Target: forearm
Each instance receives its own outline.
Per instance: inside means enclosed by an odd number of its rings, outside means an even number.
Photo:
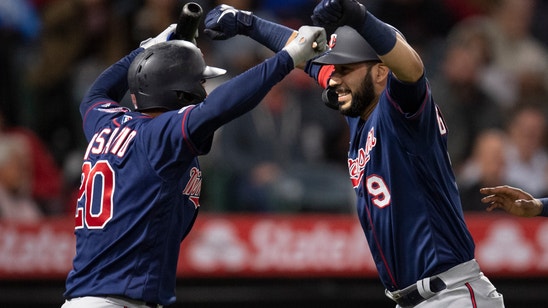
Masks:
[[[384,64],[388,66],[399,80],[406,82],[416,82],[422,75],[424,70],[422,61],[414,49],[408,44],[403,36],[391,26],[378,19],[367,10],[362,27],[355,28],[377,53]]]
[[[209,137],[214,131],[223,125],[249,111],[259,104],[264,97],[271,89],[276,84],[292,71],[294,67],[293,61],[287,52],[281,51],[271,58],[228,81],[219,86],[211,92],[204,101],[191,111],[188,124],[189,130],[193,140],[202,140]]]
[[[258,17],[253,15],[252,25],[246,33],[248,36],[264,46],[275,52],[277,52],[284,48],[296,35],[297,31],[282,25],[275,23],[269,21]]]
[[[248,11],[240,10],[228,5],[223,4],[216,7],[209,12],[205,18],[204,22],[205,26],[204,33],[214,40],[224,40],[239,34],[248,36],[264,46],[275,52],[281,51],[296,34],[296,31],[287,27],[261,18]]]
[[[334,30],[335,29],[344,26],[349,26],[355,29],[373,49],[380,59],[393,73],[400,81],[409,82],[416,82],[423,74],[423,65],[419,56],[407,42],[401,33],[394,27],[380,20],[370,13],[364,5],[358,1],[350,0],[322,0],[314,9],[311,18],[315,25],[326,27]]]
[[[410,83],[416,82],[423,75],[424,71],[422,60],[412,47],[402,38],[398,36],[398,40],[393,49],[383,56],[379,56],[383,63],[389,67],[398,80]]]

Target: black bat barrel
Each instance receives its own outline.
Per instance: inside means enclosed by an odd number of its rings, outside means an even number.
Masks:
[[[172,38],[177,39],[190,41],[196,43],[195,39],[197,36],[198,26],[201,18],[203,14],[203,10],[201,6],[194,2],[189,2],[183,6],[177,23],[177,27],[175,32]]]

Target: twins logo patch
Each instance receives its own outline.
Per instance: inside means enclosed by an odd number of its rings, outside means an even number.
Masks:
[[[201,190],[202,176],[201,172],[198,168],[194,167],[190,170],[190,178],[186,186],[183,191],[183,194],[189,196],[189,200],[194,204],[195,208],[200,207],[199,200]]]
[[[350,176],[351,181],[354,188],[358,188],[362,181],[365,167],[370,160],[370,151],[375,147],[376,143],[376,138],[374,132],[374,126],[368,133],[367,139],[365,147],[359,149],[356,158],[348,158],[348,165]]]

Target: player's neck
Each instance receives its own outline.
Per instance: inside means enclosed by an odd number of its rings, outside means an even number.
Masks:
[[[378,103],[378,96],[374,101],[370,103],[362,114],[361,117],[362,120],[366,121],[370,116],[373,111],[376,107]]]
[[[153,118],[158,116],[164,113],[165,112],[155,111],[157,112],[151,111],[153,112],[141,112],[144,114]]]

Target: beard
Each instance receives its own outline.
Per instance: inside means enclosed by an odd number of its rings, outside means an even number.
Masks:
[[[349,108],[344,110],[340,110],[340,113],[345,116],[352,117],[361,117],[364,113],[368,106],[373,102],[375,98],[374,87],[371,74],[371,70],[372,66],[369,66],[366,74],[358,90],[352,92],[352,99],[351,104]]]

